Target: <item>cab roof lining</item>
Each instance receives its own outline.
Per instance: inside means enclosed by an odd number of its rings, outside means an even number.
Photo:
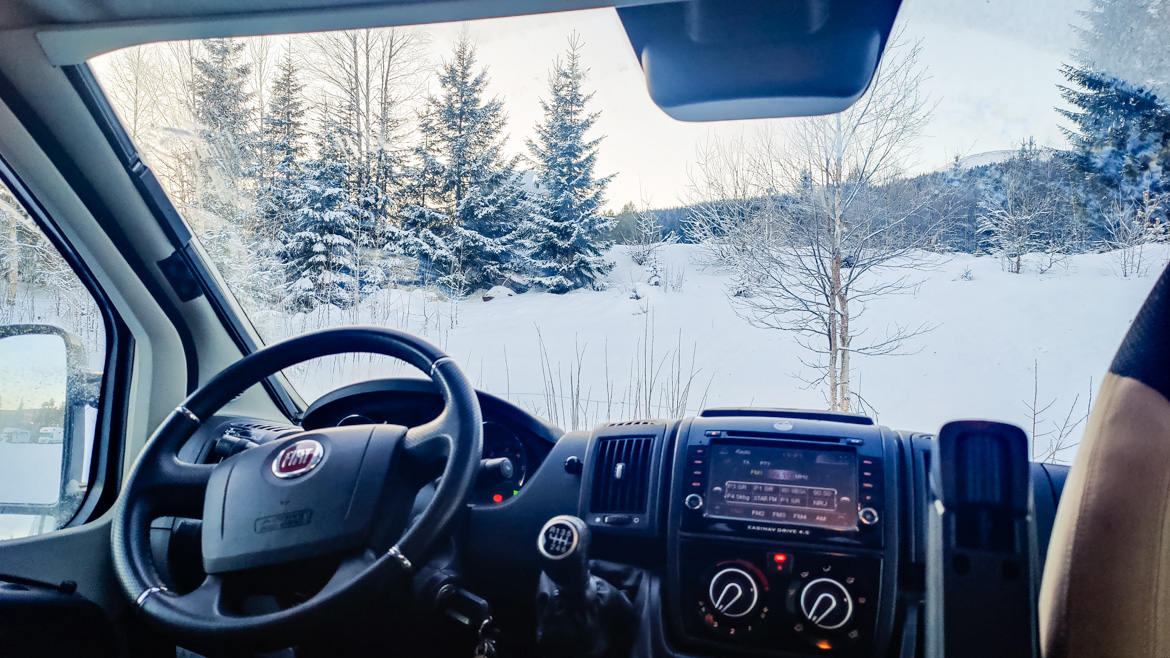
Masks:
[[[347,0],[192,0],[181,2],[158,2],[154,0],[10,0],[0,7],[0,30],[33,30],[51,62],[56,65],[78,64],[105,52],[149,42],[296,33],[448,22],[639,4],[646,2],[623,2],[619,0],[566,0],[552,5],[546,0],[386,0],[378,2]]]

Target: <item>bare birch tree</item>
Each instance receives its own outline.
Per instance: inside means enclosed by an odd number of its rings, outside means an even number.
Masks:
[[[1151,264],[1145,253],[1145,245],[1167,241],[1167,225],[1160,218],[1167,195],[1152,194],[1147,190],[1139,200],[1131,204],[1115,199],[1105,210],[1105,224],[1106,236],[1104,243],[1119,275],[1123,277],[1144,276]]]
[[[683,227],[684,236],[688,242],[703,245],[702,253],[710,266],[723,267],[733,264],[735,255],[731,238],[737,228],[747,221],[759,206],[758,198],[761,193],[750,166],[750,146],[742,137],[732,140],[710,139],[697,147],[696,161],[689,170],[690,180],[685,201],[692,213]]]
[[[306,61],[308,69],[323,87],[325,93],[339,100],[351,133],[357,137],[356,143],[348,145],[358,157],[368,158],[383,151],[390,151],[404,122],[409,104],[422,94],[430,64],[426,55],[427,35],[419,31],[398,27],[323,33],[311,37],[316,53]]]
[[[1002,164],[999,184],[987,190],[978,204],[978,228],[993,251],[1001,257],[1005,271],[1020,274],[1025,266],[1025,257],[1035,252],[1041,255],[1034,263],[1037,270],[1042,273],[1067,256],[1075,247],[1076,233],[1072,224],[1064,219],[1071,208],[1059,206],[1068,196],[1060,194],[1067,184],[1067,172],[1053,151],[1037,146],[1031,138],[1021,144],[1018,153]]]
[[[258,36],[246,40],[246,54],[250,67],[250,71],[248,88],[255,102],[256,111],[254,115],[255,123],[253,128],[258,134],[263,128],[263,118],[266,114],[268,109],[267,86],[272,73],[272,51],[273,39],[266,36]]]
[[[136,47],[124,49],[112,54],[108,59],[106,73],[103,77],[104,89],[119,112],[119,119],[133,141],[137,143],[152,141],[154,137],[153,133],[163,122],[166,88],[160,72],[160,56],[154,47]]]
[[[1003,201],[997,200],[989,193],[980,203],[980,230],[986,234],[989,243],[1002,260],[1004,268],[1008,272],[1018,274],[1022,272],[1024,256],[1040,248],[1043,235],[1043,226],[1052,210],[1046,199],[1029,194],[1020,180],[1008,177]]]
[[[353,165],[354,179],[348,182],[360,215],[354,258],[359,281],[353,288],[352,313],[358,315],[362,290],[370,280],[378,280],[384,273],[367,262],[365,250],[377,244],[384,244],[394,210],[401,161],[410,144],[403,131],[413,101],[421,97],[430,64],[426,52],[427,34],[416,30],[397,27],[324,33],[312,36],[314,53],[307,61],[307,68],[317,80],[327,98],[335,98],[339,106],[346,155]]]
[[[910,272],[927,264],[921,249],[931,244],[942,225],[942,220],[921,221],[931,197],[895,184],[910,164],[933,107],[921,89],[926,74],[919,64],[920,45],[898,37],[893,38],[867,92],[852,108],[838,114],[797,120],[787,131],[763,130],[751,144],[707,152],[716,154],[701,161],[695,190],[715,190],[708,200],[725,208],[712,220],[697,219],[690,228],[693,234],[707,233],[704,243],[712,244],[733,275],[732,302],[739,315],[756,325],[792,332],[813,357],[801,361],[817,373],[808,383],[825,386],[830,409],[850,412],[856,395],[851,386],[852,356],[895,354],[908,339],[930,328],[926,325],[887,327],[882,336],[867,337],[857,324],[870,301],[911,290],[918,284]],[[719,174],[713,183],[708,172]]]

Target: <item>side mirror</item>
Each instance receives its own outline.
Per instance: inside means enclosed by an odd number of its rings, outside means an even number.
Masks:
[[[77,336],[57,326],[36,324],[0,325],[0,514],[36,515],[44,518],[53,517],[59,526],[75,513],[86,492],[91,444],[86,439],[86,406],[95,406],[102,375],[89,371],[86,351]]]

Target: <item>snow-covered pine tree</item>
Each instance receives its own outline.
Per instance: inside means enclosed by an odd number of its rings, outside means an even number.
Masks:
[[[232,225],[243,226],[251,209],[245,188],[247,175],[254,162],[255,139],[251,114],[250,95],[245,89],[250,68],[240,57],[245,44],[228,39],[209,39],[202,42],[203,52],[195,61],[194,75],[191,81],[192,115],[197,123],[200,152],[198,165],[199,185],[198,203],[203,210]]]
[[[260,281],[253,266],[257,214],[255,205],[257,138],[253,105],[247,88],[250,66],[241,56],[245,44],[229,39],[210,39],[200,43],[193,52],[189,102],[194,125],[192,145],[193,193],[187,215],[194,223],[201,243],[233,291],[245,297],[261,300],[272,291]]]
[[[1098,72],[1107,78],[1117,78],[1136,88],[1144,88],[1162,97],[1170,96],[1170,78],[1165,74],[1170,68],[1170,49],[1166,48],[1166,28],[1170,20],[1170,5],[1163,0],[1091,0],[1089,9],[1079,12],[1084,20],[1084,28],[1076,28],[1082,47],[1074,50],[1073,55],[1082,68]]]
[[[514,245],[516,230],[530,210],[526,195],[515,178],[516,159],[503,156],[505,115],[499,98],[484,99],[487,83],[486,69],[477,70],[474,46],[466,32],[455,43],[451,59],[442,65],[439,76],[439,93],[427,96],[418,131],[420,139],[407,188],[413,202],[402,208],[400,248],[419,260],[423,276],[459,293],[504,282],[518,267]]]
[[[286,304],[296,310],[310,310],[319,305],[331,305],[344,308],[353,304],[357,284],[355,274],[357,265],[355,237],[358,231],[358,211],[349,194],[348,182],[351,178],[351,166],[344,153],[344,128],[332,115],[326,105],[317,143],[317,156],[307,163],[302,181],[304,199],[296,221],[297,231],[290,236],[282,253],[289,265],[291,283],[287,289]]]
[[[1108,217],[1120,211],[1133,212],[1150,198],[1161,208],[1160,198],[1170,189],[1170,113],[1161,97],[1170,94],[1170,79],[1164,74],[1170,63],[1170,56],[1165,47],[1165,24],[1170,15],[1170,5],[1160,0],[1092,0],[1088,9],[1081,12],[1086,27],[1076,29],[1082,46],[1072,52],[1078,65],[1061,68],[1070,85],[1060,89],[1066,101],[1077,109],[1058,111],[1074,125],[1064,131],[1074,146],[1073,166],[1086,182],[1077,189],[1077,214],[1093,233],[1090,237],[1096,240],[1106,239]],[[1160,211],[1154,221],[1165,222],[1165,211]]]
[[[444,167],[433,154],[434,130],[420,127],[419,133],[421,141],[414,151],[416,162],[408,167],[404,175],[397,222],[388,228],[384,248],[391,253],[410,256],[418,260],[419,266],[418,276],[422,281],[430,283],[438,275],[432,264],[441,259],[448,250],[446,243],[440,236],[446,232],[452,219],[440,209],[442,178]],[[420,123],[426,120],[425,115],[420,118]]]
[[[304,175],[304,119],[306,111],[303,98],[304,85],[299,81],[299,72],[289,47],[278,62],[266,113],[262,120],[262,133],[257,143],[257,183],[255,228],[248,241],[248,258],[255,263],[254,288],[275,303],[283,299],[282,291],[287,282],[287,274],[280,254],[289,237],[298,230],[299,211],[306,198],[301,186]]]
[[[1170,191],[1170,113],[1165,104],[1151,92],[1094,70],[1065,65],[1061,70],[1074,87],[1060,87],[1066,101],[1077,109],[1058,109],[1060,113],[1072,122],[1073,127],[1063,129],[1074,148],[1073,166],[1085,177],[1084,202],[1091,214],[1099,216],[1113,203],[1135,204],[1146,194],[1160,195]]]
[[[545,121],[536,126],[537,139],[528,141],[528,146],[538,165],[537,171],[544,194],[536,200],[536,209],[525,231],[525,240],[530,245],[534,282],[552,292],[559,293],[582,287],[598,287],[600,279],[614,266],[600,253],[611,244],[607,239],[614,222],[612,217],[601,213],[605,189],[613,176],[596,177],[594,171],[601,138],[589,139],[586,135],[600,114],[585,109],[593,94],[584,92],[583,85],[587,71],[581,65],[581,41],[575,33],[570,38],[565,60],[557,59],[549,76],[549,98],[541,101]]]
[[[300,82],[298,69],[289,48],[278,62],[267,113],[263,118],[263,132],[258,143],[259,167],[259,184],[257,192],[258,214],[257,222],[263,232],[273,239],[279,237],[281,231],[292,229],[293,218],[300,204],[300,183],[303,176],[303,143],[305,132],[304,119],[306,112],[303,96],[304,84]]]

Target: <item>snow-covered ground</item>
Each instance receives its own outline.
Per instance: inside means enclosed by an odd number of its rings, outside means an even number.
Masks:
[[[699,265],[696,247],[676,244],[662,250],[663,286],[649,286],[647,269],[633,264],[623,246],[610,253],[616,264],[607,289],[558,295],[530,293],[484,301],[477,297],[456,303],[425,290],[388,290],[368,299],[356,310],[329,309],[290,318],[257,318],[268,338],[344,323],[380,324],[422,334],[455,357],[476,384],[566,428],[588,428],[607,420],[694,413],[704,406],[826,407],[823,392],[804,383],[814,373],[800,363],[806,354],[789,333],[752,326],[736,315],[726,295],[727,276]],[[905,356],[855,357],[854,384],[885,424],[902,429],[932,431],[951,418],[1001,419],[1032,429],[1031,403],[1045,409],[1037,422],[1037,455],[1042,455],[1065,417],[1080,418],[1123,336],[1170,253],[1168,247],[1147,248],[1145,256],[1152,265],[1144,277],[1118,277],[1109,254],[1080,255],[1041,275],[1033,267],[1018,275],[1005,273],[996,257],[951,256],[917,275],[922,281],[914,293],[882,299],[870,305],[860,324],[879,334],[892,324],[932,324],[935,329],[908,342]],[[0,446],[0,500],[20,490],[27,500],[46,501],[56,497],[59,446]],[[307,364],[288,373],[308,400],[343,384],[373,377],[417,374],[402,364],[374,358],[346,356]],[[0,517],[0,538],[25,534],[40,521],[38,517]],[[1075,446],[1056,455],[1060,461],[1072,461]],[[13,450],[38,451],[31,463]],[[1083,426],[1077,426],[1068,441],[1077,442]]]
[[[357,318],[301,316],[282,325],[282,334],[345,321],[372,322],[420,332],[456,358],[477,385],[565,426],[589,427],[608,419],[668,415],[683,407],[692,414],[704,406],[826,407],[824,393],[805,384],[814,373],[800,362],[809,357],[790,333],[752,326],[736,315],[725,293],[728,277],[701,266],[695,246],[675,245],[664,249],[661,262],[674,273],[686,272],[680,291],[646,285],[647,269],[633,264],[621,246],[611,253],[617,264],[607,289],[558,295],[531,293],[485,302],[473,298],[453,305],[422,291],[387,291],[380,299],[368,300]],[[1042,274],[1030,268],[1020,275],[1003,272],[998,258],[955,255],[916,275],[922,281],[915,293],[885,298],[871,304],[860,324],[878,335],[894,324],[933,324],[935,329],[906,343],[904,355],[854,358],[854,387],[876,411],[880,422],[897,428],[929,431],[954,418],[993,418],[1017,423],[1032,431],[1031,403],[1046,409],[1037,419],[1037,454],[1041,454],[1065,417],[1080,418],[1128,327],[1170,252],[1161,247],[1146,249],[1145,257],[1153,265],[1143,277],[1118,277],[1109,254],[1079,255]],[[311,365],[292,374],[301,391],[309,400],[345,382],[409,370],[366,358]],[[672,370],[692,383],[683,405]],[[1071,460],[1076,448],[1060,452],[1060,460]],[[645,390],[656,377],[648,403]],[[630,298],[635,286],[641,299]]]

